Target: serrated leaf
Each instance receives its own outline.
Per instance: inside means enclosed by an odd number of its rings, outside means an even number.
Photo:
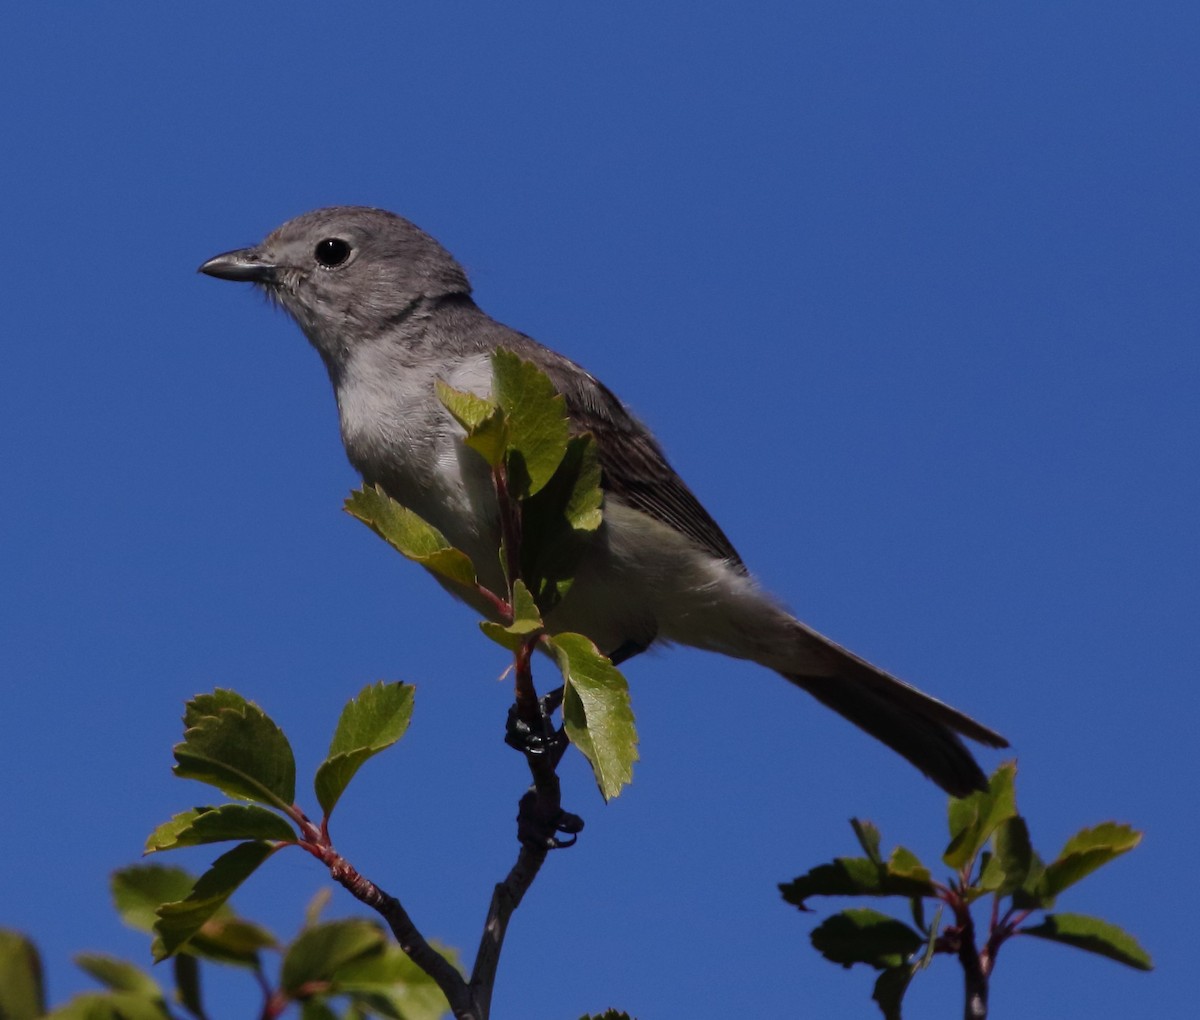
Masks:
[[[147,839],[145,853],[232,840],[259,839],[269,841],[295,842],[298,836],[290,823],[276,813],[256,805],[225,804],[218,807],[199,807],[180,813],[158,827]]]
[[[913,968],[909,966],[903,966],[884,969],[875,982],[871,999],[876,1002],[886,1020],[902,1020],[901,1006],[903,997],[913,977]]]
[[[294,996],[304,985],[315,982],[331,982],[339,970],[354,960],[381,953],[387,939],[379,925],[360,919],[344,919],[320,924],[304,930],[285,951],[280,980],[282,990]]]
[[[226,902],[239,885],[247,879],[273,852],[273,847],[265,842],[254,841],[243,843],[219,857],[197,881],[189,894],[181,900],[162,904],[158,909],[154,930],[157,936],[154,948],[154,957],[156,962],[171,956],[192,939]]]
[[[0,929],[0,1017],[4,1020],[34,1020],[45,1013],[44,983],[40,956],[33,942],[19,932],[8,929]]]
[[[194,956],[184,953],[178,953],[172,960],[175,988],[175,999],[186,1011],[198,1020],[207,1020],[203,1005],[198,962]]]
[[[1044,894],[1055,896],[1110,861],[1136,847],[1141,842],[1142,834],[1128,825],[1114,822],[1107,822],[1094,827],[1084,829],[1069,839],[1058,857],[1046,867],[1042,888]]]
[[[568,737],[583,753],[591,765],[600,791],[606,800],[616,796],[632,777],[632,767],[638,756],[636,731],[625,678],[598,650],[591,641],[582,635],[568,633],[554,636],[545,643],[558,664],[564,678],[563,721]]]
[[[602,521],[603,494],[599,458],[595,442],[589,434],[571,438],[559,467],[548,483],[535,495],[522,503],[522,526],[521,571],[543,613],[547,612],[563,598],[571,586],[581,557]]]
[[[491,467],[496,468],[502,463],[508,437],[507,419],[499,405],[490,400],[465,391],[456,390],[438,379],[436,385],[437,395],[444,406],[466,432],[464,443],[480,454]]]
[[[435,383],[435,389],[438,399],[455,420],[469,433],[476,429],[490,418],[499,406],[493,401],[470,392],[456,389],[439,379]]]
[[[440,531],[415,513],[389,497],[377,486],[366,486],[351,493],[344,505],[347,512],[364,523],[400,553],[434,573],[460,586],[474,588],[476,584],[475,569],[467,555],[449,544]]]
[[[231,797],[263,803],[286,811],[292,806],[295,796],[295,762],[291,747],[282,731],[258,706],[250,701],[238,707],[221,707],[213,714],[200,716],[184,733],[184,740],[174,748],[176,775],[213,785]]]
[[[1150,956],[1131,935],[1115,925],[1092,916],[1063,913],[1045,915],[1040,925],[1018,929],[1018,933],[1067,944],[1108,958],[1141,970],[1152,970],[1153,966]]]
[[[186,703],[183,721],[185,730],[194,726],[202,719],[209,716],[215,717],[219,715],[221,710],[227,708],[242,711],[251,703],[234,690],[218,688],[212,692],[196,695]]]
[[[815,929],[810,936],[813,946],[828,959],[848,968],[855,963],[864,963],[881,970],[905,965],[909,957],[919,950],[925,941],[921,935],[902,922],[874,910],[860,908],[846,910],[831,916]]]
[[[163,999],[162,989],[154,979],[132,963],[110,955],[94,953],[78,953],[73,960],[79,968],[109,989],[115,991],[132,992],[151,999]]]
[[[106,992],[102,993],[85,993],[74,997],[65,1004],[46,1015],[45,1020],[172,1020],[162,999],[153,999],[131,992]]]
[[[357,770],[370,758],[398,742],[405,733],[412,715],[414,687],[401,683],[385,683],[381,681],[364,688],[357,697],[348,702],[341,713],[326,759],[318,768],[314,783],[316,796],[327,818],[330,814]]]
[[[497,349],[492,356],[494,397],[506,416],[508,425],[507,460],[509,490],[516,497],[522,499],[537,493],[553,476],[564,456],[570,436],[564,401],[547,375],[532,363],[505,349]]]
[[[868,859],[877,865],[883,865],[880,849],[880,833],[877,827],[869,821],[857,819],[851,819],[850,823]]]
[[[970,866],[997,826],[1005,819],[1016,815],[1014,782],[1016,767],[1015,762],[1008,762],[1001,765],[991,777],[988,791],[977,791],[964,798],[950,798],[949,819],[951,840],[943,857],[944,863],[957,871],[966,869]]]

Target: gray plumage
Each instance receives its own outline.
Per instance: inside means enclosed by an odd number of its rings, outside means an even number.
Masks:
[[[950,793],[960,796],[985,785],[984,775],[961,741],[960,734],[993,747],[1008,746],[1002,737],[972,719],[880,670],[806,627],[758,588],[730,541],[669,464],[654,437],[605,386],[570,360],[488,317],[473,301],[466,274],[443,246],[411,223],[384,210],[335,206],[305,214],[280,226],[260,245],[219,255],[200,267],[209,276],[255,283],[291,315],[320,354],[334,386],[346,454],[362,476],[435,525],[474,561],[484,583],[500,591],[497,518],[490,477],[480,458],[461,444],[461,430],[436,399],[434,381],[486,395],[490,385],[490,352],[502,346],[539,365],[561,391],[574,429],[595,436],[605,489],[604,523],[580,563],[574,586],[546,620],[550,630],[585,632],[604,652],[625,656],[657,641],[676,642],[755,661],[779,673],[905,757]]]

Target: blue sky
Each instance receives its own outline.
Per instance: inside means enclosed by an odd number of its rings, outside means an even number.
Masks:
[[[0,873],[0,924],[30,931],[44,951],[55,1002],[87,985],[68,955],[99,947],[144,960],[145,941],[122,928],[107,904],[107,873],[134,860],[152,826],[206,796],[168,771],[184,699],[222,684],[259,701],[286,728],[311,774],[344,699],[378,677],[417,683],[415,723],[401,747],[367,766],[340,806],[333,836],[360,868],[402,898],[426,932],[471,952],[492,886],[509,866],[523,763],[499,742],[509,689],[495,680],[504,664],[466,612],[339,509],[355,478],[340,449],[328,380],[296,328],[246,290],[195,275],[197,264],[315,206],[352,202],[388,207],[420,223],[460,257],[490,313],[574,357],[616,389],[661,437],[674,462],[764,581],[813,626],[1006,733],[1019,756],[1018,800],[1039,847],[1052,854],[1075,828],[1115,817],[1147,830],[1144,846],[1064,897],[1063,909],[1102,915],[1139,935],[1159,966],[1151,976],[1033,940],[1005,947],[995,978],[994,1015],[1065,1018],[1182,1015],[1193,1003],[1197,686],[1198,190],[1198,15],[1193,4],[805,4],[468,4],[16,6],[5,15],[0,161],[8,239],[4,261],[3,538],[0,553],[0,793],[9,863]],[[774,884],[855,847],[846,819],[861,815],[933,861],[944,843],[944,797],[904,763],[763,670],[678,649],[628,665],[643,751],[633,787],[606,808],[577,760],[565,768],[566,800],[589,824],[577,848],[554,856],[512,924],[497,995],[497,1015],[556,1020],[616,1004],[641,1017],[873,1016],[868,973],[839,971],[808,948],[811,921],[780,902]],[[278,859],[236,897],[241,911],[290,932],[326,878],[299,853]],[[945,959],[913,986],[911,1016],[956,1015],[960,978]],[[252,1016],[257,992],[235,978],[210,993],[219,1016]]]

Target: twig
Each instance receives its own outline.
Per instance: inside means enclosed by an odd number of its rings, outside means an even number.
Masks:
[[[496,885],[493,894],[470,981],[471,997],[477,1006],[479,1020],[488,1020],[499,960],[510,917],[532,884],[548,853],[547,849],[522,846],[516,862],[503,882]]]
[[[456,1018],[463,1020],[476,1020],[477,1014],[471,1010],[472,1000],[471,992],[466,982],[453,965],[432,947],[420,932],[400,902],[361,874],[333,848],[326,833],[305,818],[302,828],[304,839],[297,844],[322,861],[328,868],[332,877],[361,902],[378,912],[388,925],[402,950],[435,981],[446,997]]]

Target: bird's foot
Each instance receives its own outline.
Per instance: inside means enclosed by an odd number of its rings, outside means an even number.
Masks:
[[[563,729],[554,725],[551,715],[562,705],[563,691],[561,687],[537,700],[535,713],[529,713],[519,701],[509,709],[506,725],[505,743],[527,756],[532,770],[535,758],[550,763],[551,768],[556,767],[569,742]]]
[[[547,797],[542,789],[535,786],[520,799],[518,815],[518,839],[521,844],[532,849],[549,850],[570,847],[576,842],[577,834],[584,828],[584,821],[580,816],[564,811],[558,803],[558,796]]]
[[[555,726],[552,716],[562,705],[563,689],[559,688],[536,701],[532,712],[527,704],[515,703],[508,713],[505,742],[525,755],[534,785],[520,800],[518,815],[518,839],[523,846],[542,851],[572,846],[584,824],[580,817],[561,808],[561,789],[556,769],[569,743],[564,729]]]

